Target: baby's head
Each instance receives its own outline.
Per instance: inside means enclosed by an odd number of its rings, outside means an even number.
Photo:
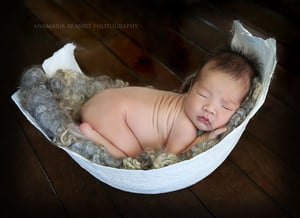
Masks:
[[[187,115],[198,129],[205,131],[211,131],[227,124],[230,119],[239,107],[247,95],[250,89],[253,77],[257,76],[259,71],[259,64],[253,56],[246,55],[239,51],[230,49],[223,49],[209,57],[201,69],[197,74],[193,83],[186,95],[184,105],[184,109]]]

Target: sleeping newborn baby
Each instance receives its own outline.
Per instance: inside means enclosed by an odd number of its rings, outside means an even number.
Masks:
[[[146,149],[162,149],[166,152],[175,154],[179,154],[206,140],[214,139],[226,131],[226,125],[247,95],[250,89],[252,78],[256,75],[257,69],[255,61],[252,57],[244,55],[240,51],[236,51],[231,49],[225,49],[217,52],[208,59],[202,68],[197,74],[192,84],[187,93],[179,93],[164,91],[143,87],[130,87],[107,89],[96,94],[85,103],[81,110],[81,122],[79,129],[85,137],[92,141],[105,147],[111,155],[117,158],[126,157],[134,157],[141,153]],[[198,130],[203,131],[203,135],[197,135]]]

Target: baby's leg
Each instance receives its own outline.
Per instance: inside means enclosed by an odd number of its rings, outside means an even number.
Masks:
[[[80,127],[81,131],[91,140],[100,144],[107,148],[108,152],[109,152],[114,156],[122,157],[127,156],[133,157],[139,154],[143,151],[139,141],[134,132],[130,128],[128,124],[126,119],[127,111],[127,102],[124,103],[124,96],[120,94],[119,89],[113,89],[109,90],[106,90],[97,94],[84,105],[81,112],[82,123]]]
[[[119,149],[124,152],[127,156],[132,157],[134,157],[138,155],[143,152],[143,149],[141,145],[134,132],[131,130],[126,121],[126,118],[121,115],[120,118],[117,113],[115,113],[111,121],[114,125],[106,125],[104,129],[102,129],[106,137]]]
[[[97,143],[104,146],[108,151],[110,154],[117,158],[125,157],[128,155],[122,151],[115,146],[105,138],[98,132],[94,129],[92,127],[89,123],[82,123],[79,125],[79,129],[83,135],[87,137],[88,139]]]

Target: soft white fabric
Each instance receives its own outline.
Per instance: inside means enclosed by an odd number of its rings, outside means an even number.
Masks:
[[[234,21],[233,28],[234,35],[232,41],[232,46],[241,47],[243,51],[249,50],[255,52],[264,65],[262,74],[263,88],[253,109],[243,122],[216,145],[210,149],[189,160],[184,161],[165,167],[159,169],[145,170],[130,170],[113,168],[100,165],[93,163],[76,153],[71,151],[67,148],[61,147],[83,168],[99,180],[111,186],[124,191],[136,193],[154,194],[155,193],[164,193],[179,190],[190,186],[198,182],[209,175],[225,160],[237,143],[244,131],[247,125],[250,120],[264,103],[276,64],[276,40],[271,38],[265,40],[254,36],[245,29],[239,21]],[[57,69],[72,69],[76,71],[81,71],[74,57],[75,44],[68,43],[51,57],[44,61],[43,67],[50,77]],[[49,139],[46,135],[36,123],[32,117],[22,107],[18,95],[18,91],[11,97],[31,123],[35,126]]]

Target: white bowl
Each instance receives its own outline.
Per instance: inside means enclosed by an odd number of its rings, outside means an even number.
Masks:
[[[265,40],[261,38],[253,36],[243,27],[239,21],[234,21],[233,28],[234,33],[231,45],[236,47],[240,47],[243,51],[251,51],[256,53],[262,63],[264,63],[262,74],[262,78],[263,88],[254,107],[250,112],[245,120],[236,128],[232,131],[217,144],[215,146],[191,159],[158,169],[144,170],[131,170],[108,167],[93,163],[80,155],[64,147],[60,147],[68,153],[78,164],[92,175],[101,181],[113,187],[127,192],[151,194],[171,192],[188,187],[200,181],[214,171],[228,156],[237,143],[244,131],[249,121],[263,104],[265,100],[273,73],[277,62],[276,55],[276,43],[275,39],[271,38]],[[58,69],[69,69],[81,72],[80,68],[77,63],[74,56],[74,51],[76,47],[73,43],[69,43],[56,52],[49,58],[44,61],[42,66],[46,73],[50,76]],[[13,94],[12,98],[19,108],[31,123],[42,132],[49,141],[51,141],[31,116],[21,105],[19,95],[19,90]]]

